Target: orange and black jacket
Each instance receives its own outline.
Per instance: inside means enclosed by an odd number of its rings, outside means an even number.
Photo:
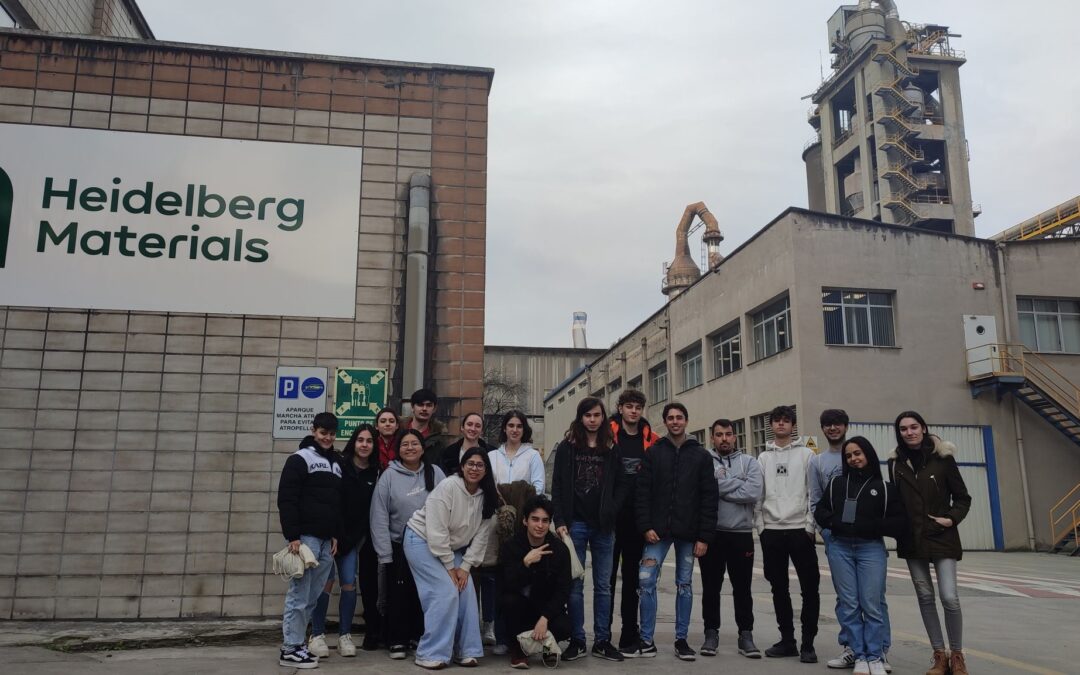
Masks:
[[[643,417],[639,423],[639,429],[643,439],[643,447],[646,452],[660,437],[651,430],[651,426],[647,420]],[[617,413],[609,419],[613,438],[617,441],[619,432],[621,428],[621,415]]]

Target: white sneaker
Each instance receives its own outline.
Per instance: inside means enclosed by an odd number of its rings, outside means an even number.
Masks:
[[[430,670],[440,670],[446,668],[446,663],[439,661],[416,658],[414,661],[417,666]]]
[[[883,654],[881,658],[884,668],[886,673],[892,673],[892,667],[887,658],[887,654]]]
[[[320,658],[327,658],[329,655],[329,649],[325,639],[325,635],[318,635],[316,636],[312,636],[308,643],[308,651],[313,655]]]
[[[871,672],[869,663],[865,660],[857,659],[854,665],[854,671],[853,671],[855,675],[870,675]]]
[[[339,655],[343,657],[355,657],[357,651],[350,634],[339,635],[338,646]]]
[[[482,622],[481,629],[482,644],[486,646],[491,646],[496,644],[496,639],[494,629],[494,623],[491,621]]]
[[[856,664],[856,659],[853,651],[848,646],[844,646],[843,651],[836,657],[827,661],[827,667],[835,669],[840,669],[853,668]]]
[[[886,675],[886,669],[884,663],[880,660],[876,659],[869,662],[869,675]]]

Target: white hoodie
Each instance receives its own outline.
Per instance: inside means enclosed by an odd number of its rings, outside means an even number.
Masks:
[[[527,443],[520,446],[514,456],[513,460],[508,459],[505,444],[494,450],[489,451],[488,455],[496,484],[500,485],[520,480],[530,482],[536,490],[537,494],[545,494],[545,469],[543,459],[538,451]]]
[[[755,509],[755,528],[759,534],[765,529],[777,530],[802,528],[813,534],[816,528],[809,499],[810,483],[809,465],[813,452],[793,439],[790,444],[781,448],[771,442],[767,443],[766,449],[758,458],[764,473],[764,487],[763,496],[758,502]]]
[[[474,495],[468,492],[461,476],[452,476],[438,483],[428,497],[423,507],[416,511],[408,522],[408,527],[427,542],[430,552],[441,561],[448,570],[454,568],[454,553],[465,547],[461,568],[467,572],[483,563],[493,527],[494,518],[483,519],[484,491],[479,489]]]

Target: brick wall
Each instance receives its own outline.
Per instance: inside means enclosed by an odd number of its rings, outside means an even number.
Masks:
[[[0,307],[0,538],[9,543],[0,554],[0,618],[105,618],[279,615],[283,585],[269,573],[269,554],[282,546],[275,505],[277,473],[296,443],[270,439],[275,370],[278,365],[389,365],[394,386],[400,388],[405,217],[409,177],[416,171],[432,172],[435,239],[433,316],[430,320],[430,382],[447,401],[448,418],[480,407],[483,356],[487,101],[491,71],[217,50],[186,49],[117,40],[41,38],[0,31],[0,122],[364,147],[355,321]]]

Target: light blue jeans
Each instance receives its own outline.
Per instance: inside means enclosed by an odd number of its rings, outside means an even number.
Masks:
[[[854,653],[856,659],[868,660],[881,659],[887,650],[887,637],[889,632],[888,611],[884,601],[888,555],[882,539],[864,539],[852,537],[832,537],[827,553],[833,582],[837,595],[837,619],[841,627],[841,634],[846,634],[849,640],[847,645]]]
[[[319,597],[327,581],[334,569],[334,562],[331,553],[332,540],[303,535],[300,538],[301,543],[311,549],[318,562],[318,566],[307,570],[301,578],[290,580],[285,600],[283,619],[283,648],[292,648],[304,645],[306,641],[307,626],[311,618]]]
[[[355,613],[357,598],[356,584],[358,556],[358,546],[335,557],[335,565],[341,587],[339,601],[339,635],[345,635],[350,634]],[[330,593],[324,590],[320,595],[311,619],[312,629],[312,635],[325,635],[325,625],[330,599]]]
[[[416,659],[450,664],[452,658],[483,657],[484,653],[480,633],[480,622],[476,593],[471,574],[465,588],[459,593],[442,562],[432,554],[426,541],[407,526],[403,541],[403,549],[415,581],[424,616],[424,631],[416,650]],[[454,553],[455,566],[461,565],[463,549]]]
[[[568,528],[578,558],[584,568],[586,557],[586,548],[591,549],[592,559],[593,593],[593,621],[594,641],[611,641],[611,611],[612,601],[610,580],[613,561],[614,537],[614,529],[602,530],[593,528],[583,521],[573,521]],[[568,604],[568,614],[571,621],[572,631],[571,638],[583,642],[585,641],[584,618],[584,578],[572,580]]]
[[[692,577],[695,558],[693,552],[695,542],[681,540],[663,539],[654,544],[646,544],[642,556],[642,563],[639,570],[640,598],[640,634],[642,642],[651,644],[654,638],[657,610],[656,588],[664,561],[670,548],[674,545],[676,556],[676,616],[675,639],[687,639],[692,610],[693,600]]]

